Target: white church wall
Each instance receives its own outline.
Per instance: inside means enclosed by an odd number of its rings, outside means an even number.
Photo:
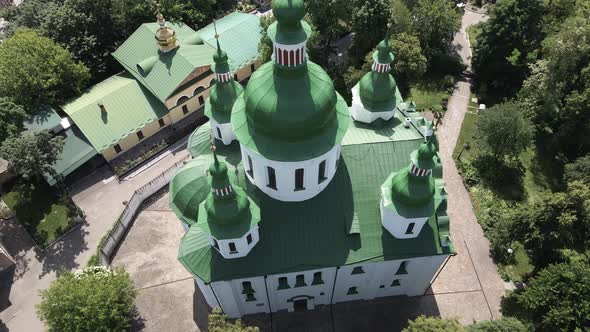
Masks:
[[[380,118],[386,121],[392,118],[395,114],[395,107],[388,111],[382,112],[371,112],[366,109],[363,104],[360,97],[359,90],[360,88],[358,82],[351,91],[353,96],[352,101],[351,108],[350,106],[351,115],[355,121],[366,123],[371,123],[376,120]]]
[[[229,281],[222,281],[210,283],[220,301],[222,310],[231,318],[237,318],[249,314],[270,312],[265,284],[265,278],[261,276],[253,278],[237,279]],[[248,291],[244,287],[244,283],[250,283],[253,293],[248,297]]]
[[[237,258],[246,256],[251,250],[259,241],[259,226],[254,227],[240,238],[232,239],[217,239],[212,236],[209,236],[210,243],[224,258],[229,259]],[[230,252],[230,243],[234,243],[236,250],[235,252]],[[248,244],[248,235],[251,235],[252,241]],[[215,240],[217,243],[219,248],[215,248]]]
[[[336,172],[336,168],[337,162],[340,157],[340,145],[336,145],[328,152],[318,157],[309,160],[293,162],[285,162],[269,160],[251,151],[242,144],[241,149],[243,163],[248,179],[262,191],[273,198],[282,201],[301,201],[309,199],[320,193],[330,182]],[[304,169],[303,189],[295,189],[295,173],[297,169]],[[272,167],[275,172],[276,189],[269,187],[269,177],[267,167]],[[320,165],[325,160],[325,179],[321,181],[318,180]],[[248,158],[251,157],[253,170],[250,170]]]
[[[397,214],[396,212],[386,207],[383,199],[380,200],[381,219],[383,227],[386,228],[391,235],[399,239],[406,239],[418,237],[424,225],[427,221],[429,217],[411,218],[406,218]],[[411,232],[407,233],[410,223],[414,223],[414,226]]]
[[[272,275],[267,277],[267,286],[270,297],[272,311],[288,310],[290,312],[294,310],[294,299],[304,298],[307,299],[308,310],[313,310],[316,306],[330,304],[334,282],[336,267],[283,274]],[[314,274],[320,273],[323,283],[318,283],[314,284]],[[297,276],[303,275],[305,286],[297,286]],[[285,288],[281,287],[280,278],[287,278],[287,283],[290,288]]]
[[[233,131],[232,127],[230,123],[221,124],[217,122],[212,118],[210,118],[211,132],[212,136],[222,141],[224,145],[229,145],[233,141],[237,139]]]
[[[211,289],[210,285],[205,284],[199,277],[195,276],[195,280],[197,285],[204,297],[207,303],[211,308],[220,307],[220,305],[217,301],[212,289]]]

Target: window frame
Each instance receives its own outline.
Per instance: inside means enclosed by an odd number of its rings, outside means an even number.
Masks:
[[[407,227],[405,233],[407,235],[414,234],[414,231],[413,233],[416,223],[414,222],[410,222]]]
[[[253,241],[252,234],[250,233],[246,236],[247,244],[251,244]]]
[[[326,174],[327,164],[327,160],[322,160],[318,166],[318,185],[326,180],[327,180]]]
[[[136,132],[136,135],[139,141],[143,140],[145,137],[145,136],[142,131],[143,130],[140,130]]]
[[[269,166],[267,166],[267,187],[271,188],[272,189],[277,190],[276,179],[276,171],[273,167]]]
[[[158,121],[160,128],[164,127],[166,124],[164,118],[160,118],[159,120],[158,118]]]
[[[181,105],[183,106],[181,107],[183,115],[187,115],[189,112],[188,107],[185,103],[185,105]]]
[[[303,168],[299,168],[295,170],[295,179],[294,177],[295,183],[295,187],[294,191],[300,191],[305,190],[305,169]]]
[[[277,283],[278,281],[278,285],[277,290],[289,289],[291,288],[289,284],[288,279],[287,277],[279,277]]]
[[[121,144],[116,144],[112,147],[114,148],[116,154],[118,154],[122,152],[123,150],[120,145]]]
[[[228,245],[229,251],[230,249],[230,254],[234,254],[238,253],[237,248],[235,242],[229,242]],[[232,250],[232,245],[233,247],[234,250]]]
[[[305,282],[305,275],[303,274],[300,274],[296,275],[296,282],[294,287],[304,287],[308,285]]]

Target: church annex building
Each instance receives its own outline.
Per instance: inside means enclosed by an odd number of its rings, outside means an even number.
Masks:
[[[394,58],[386,37],[377,47],[372,68],[353,89],[353,102],[350,108],[334,88],[333,82],[322,68],[307,59],[306,44],[311,29],[302,19],[305,13],[303,0],[274,0],[273,13],[277,20],[267,31],[274,47],[272,60],[256,69],[244,89],[234,80],[235,71],[225,49],[232,47],[218,37],[212,54],[214,79],[204,106],[210,121],[196,130],[190,138],[188,147],[193,158],[178,170],[170,185],[170,206],[187,230],[180,243],[178,259],[193,275],[209,306],[220,307],[231,318],[257,313],[312,310],[320,305],[398,295],[416,296],[424,294],[436,274],[454,250],[449,234],[447,199],[435,131],[432,124],[418,115],[413,104],[404,102],[389,71]]]

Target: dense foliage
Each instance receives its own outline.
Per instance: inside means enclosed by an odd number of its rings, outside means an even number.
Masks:
[[[6,98],[0,98],[0,143],[10,136],[16,135],[22,131],[23,127],[23,122],[26,118],[27,115],[21,106],[15,104]]]
[[[85,66],[72,60],[69,52],[49,39],[38,35],[35,31],[28,29],[18,29],[12,37],[5,40],[0,46],[0,95],[10,98],[14,102],[25,107],[26,112],[36,111],[39,106],[44,104],[59,103],[79,93],[85,85],[90,76]]]
[[[499,319],[486,321],[481,321],[469,326],[466,328],[467,332],[528,332],[529,330],[526,325],[517,319],[512,317],[504,317]]]
[[[8,161],[8,167],[11,172],[22,176],[26,178],[33,178],[40,179],[45,174],[55,175],[52,165],[56,162],[63,149],[64,142],[62,136],[55,136],[46,130],[35,134],[25,133],[18,136],[13,136],[3,141],[0,147],[0,157]]]
[[[233,323],[229,321],[227,315],[223,314],[220,308],[217,307],[213,309],[213,312],[209,315],[208,328],[209,332],[255,332],[259,331],[258,327],[252,327],[246,326],[238,319]]]
[[[435,54],[440,53],[446,54],[449,50],[455,33],[460,30],[461,20],[461,13],[457,10],[453,1],[441,0],[419,0],[411,13],[414,15],[413,28],[419,40],[422,48],[426,57],[431,60]]]
[[[588,185],[590,185],[590,155],[588,155],[579,158],[572,162],[565,165],[564,174],[564,181],[567,183],[575,181],[579,181],[583,182]]]
[[[409,321],[408,326],[401,331],[404,332],[461,332],[465,330],[458,321],[454,319],[443,319],[439,317],[434,317],[418,316],[415,320]]]
[[[40,318],[47,326],[49,331],[124,331],[129,328],[134,308],[134,301],[136,293],[132,280],[123,269],[111,270],[101,266],[93,266],[77,272],[64,271],[51,285],[48,289],[41,291],[42,302],[37,306],[37,311]]]

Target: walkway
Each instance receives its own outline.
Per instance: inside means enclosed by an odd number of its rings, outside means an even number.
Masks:
[[[62,269],[72,270],[85,267],[91,256],[95,253],[99,241],[110,228],[123,209],[122,202],[128,200],[135,190],[158,175],[176,162],[187,156],[186,144],[173,150],[168,156],[140,174],[127,181],[118,182],[109,168],[103,167],[75,184],[71,188],[73,200],[86,214],[86,223],[66,235],[62,240],[43,252],[34,247],[22,229],[13,223],[3,223],[0,227],[0,232],[6,235],[4,244],[18,262],[9,298],[11,305],[0,313],[0,320],[11,331],[26,331],[33,332],[45,330],[42,322],[38,320],[34,306],[40,302],[39,291],[48,287]]]

